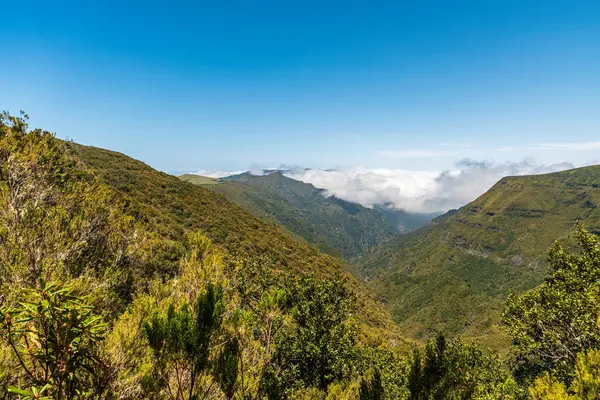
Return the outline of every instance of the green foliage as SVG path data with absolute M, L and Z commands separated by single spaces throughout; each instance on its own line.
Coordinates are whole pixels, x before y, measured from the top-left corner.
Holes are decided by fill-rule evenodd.
M 506 366 L 476 346 L 439 337 L 407 357 L 397 332 L 383 309 L 337 260 L 323 255 L 271 223 L 262 222 L 215 193 L 154 170 L 123 155 L 56 140 L 52 134 L 38 130 L 29 131 L 25 119 L 3 114 L 0 126 L 0 319 L 0 395 L 28 398 L 66 398 L 171 399 L 507 399 L 519 398 L 522 394 Z M 594 206 L 596 168 L 539 177 L 504 180 L 484 197 L 453 214 L 437 219 L 433 226 L 374 251 L 363 265 L 364 274 L 376 276 L 371 287 L 390 298 L 389 306 L 410 335 L 423 338 L 432 326 L 494 341 L 500 338 L 497 313 L 509 289 L 521 293 L 535 285 L 542 275 L 536 259 L 551 235 L 559 236 L 577 214 L 593 225 L 600 220 Z M 510 299 L 504 318 L 516 343 L 516 369 L 519 378 L 539 376 L 528 392 L 534 398 L 596 399 L 600 384 L 600 357 L 598 353 L 598 303 L 600 252 L 596 239 L 582 230 L 578 235 L 581 254 L 571 254 L 558 245 L 550 252 L 551 275 L 539 289 Z M 278 218 L 283 226 L 314 220 L 328 241 L 334 224 L 344 225 L 344 234 L 332 246 L 364 236 L 365 242 L 344 251 L 353 255 L 365 243 L 382 239 L 360 224 L 372 222 L 361 208 L 323 197 L 319 192 L 276 174 L 250 182 L 231 184 L 212 182 L 215 188 L 253 186 L 254 192 L 277 192 L 281 203 L 270 203 L 260 196 L 247 199 Z M 40 277 L 66 282 L 28 291 Z M 287 211 L 300 218 L 286 222 Z M 110 326 L 105 326 L 92 310 L 96 310 Z
M 52 388 L 52 385 L 49 384 L 39 389 L 36 387 L 32 387 L 28 390 L 11 387 L 8 389 L 8 393 L 13 395 L 18 396 L 19 399 L 28 400 L 38 399 L 39 400 L 51 400 L 57 397 L 48 396 L 48 395 Z
M 569 380 L 574 368 L 577 353 L 583 350 L 598 347 L 600 343 L 600 329 L 598 325 L 598 317 L 600 313 L 600 248 L 597 238 L 580 228 L 577 235 L 581 250 L 581 254 L 570 254 L 557 242 L 550 252 L 550 275 L 540 287 L 519 297 L 511 296 L 508 301 L 506 311 L 503 318 L 513 339 L 519 373 L 522 379 L 547 371 L 556 374 L 560 379 Z
M 379 375 L 385 399 L 407 399 L 410 393 L 408 386 L 408 382 L 409 372 L 408 363 L 410 359 L 406 354 L 383 348 L 375 348 L 367 347 L 362 350 L 363 365 L 361 369 L 363 372 L 363 378 L 360 383 L 369 383 L 369 375 L 370 371 L 377 371 Z
M 591 166 L 552 174 L 504 178 L 476 200 L 435 220 L 424 229 L 399 237 L 367 253 L 358 266 L 360 273 L 370 280 L 369 287 L 385 301 L 404 335 L 419 340 L 427 339 L 436 331 L 474 339 L 506 355 L 510 348 L 510 339 L 501 325 L 501 316 L 509 293 L 520 295 L 540 284 L 544 281 L 547 250 L 557 238 L 566 239 L 572 230 L 574 222 L 579 220 L 593 231 L 600 231 L 600 207 L 593 206 L 600 203 L 600 166 Z M 571 246 L 573 241 L 567 240 L 565 246 Z
M 320 281 L 309 277 L 298 280 L 289 280 L 285 286 L 287 306 L 295 324 L 288 330 L 283 330 L 277 340 L 277 348 L 265 373 L 263 384 L 270 398 L 276 398 L 288 395 L 292 388 L 316 387 L 324 391 L 330 383 L 350 377 L 354 374 L 358 356 L 354 346 L 356 341 L 356 331 L 348 319 L 355 310 L 355 298 L 347 290 L 339 279 Z
M 423 350 L 415 348 L 408 376 L 408 388 L 410 392 L 410 399 L 485 399 L 489 398 L 502 399 L 516 398 L 518 389 L 509 372 L 503 368 L 500 362 L 496 359 L 483 353 L 477 346 L 465 344 L 457 340 L 447 341 L 443 336 L 439 335 L 434 342 L 429 342 Z
M 9 345 L 2 340 L 0 340 L 0 398 L 4 398 L 9 386 L 19 385 L 20 374 L 15 373 L 20 367 L 16 358 L 13 354 L 12 350 Z
M 140 264 L 135 254 L 135 230 L 132 219 L 122 212 L 123 205 L 108 188 L 98 182 L 96 178 L 67 154 L 65 145 L 48 132 L 37 129 L 29 131 L 26 116 L 14 117 L 4 113 L 0 115 L 0 242 L 0 292 L 9 294 L 9 302 L 15 301 L 10 296 L 23 287 L 34 287 L 40 277 L 47 281 L 77 279 L 87 283 L 94 291 L 102 285 L 104 293 L 93 300 L 96 305 L 102 303 L 103 314 L 113 317 L 121 311 L 130 299 L 131 287 L 138 276 L 145 272 L 145 266 Z
M 0 333 L 2 338 L 11 348 L 23 375 L 21 386 L 32 386 L 30 390 L 9 388 L 9 392 L 35 398 L 42 395 L 59 398 L 87 398 L 101 394 L 105 367 L 97 352 L 98 343 L 102 340 L 106 327 L 94 313 L 91 307 L 83 303 L 83 299 L 74 295 L 70 287 L 41 281 L 39 289 L 27 291 L 27 300 L 20 303 L 18 307 L 0 309 Z
M 114 323 L 103 344 L 103 349 L 110 367 L 110 374 L 113 378 L 110 382 L 109 390 L 117 394 L 119 399 L 128 399 L 133 400 L 142 398 L 156 387 L 152 374 L 155 359 L 149 346 L 143 330 L 143 324 L 150 319 L 157 308 L 166 308 L 165 299 L 169 294 L 157 280 L 149 283 L 148 293 L 138 293 L 128 308 Z
M 232 399 L 235 392 L 238 373 L 239 369 L 240 349 L 239 341 L 235 338 L 232 338 L 224 345 L 219 358 L 216 369 L 217 380 L 223 392 L 228 399 Z
M 248 264 L 259 263 L 274 272 L 275 279 L 280 281 L 287 276 L 311 276 L 328 280 L 339 274 L 343 274 L 343 284 L 357 295 L 359 311 L 358 323 L 366 336 L 401 340 L 399 332 L 382 306 L 372 298 L 363 285 L 346 271 L 346 267 L 332 257 L 324 255 L 272 223 L 263 222 L 229 201 L 219 194 L 206 189 L 206 185 L 199 186 L 184 182 L 176 177 L 157 171 L 142 163 L 121 154 L 101 149 L 68 143 L 71 154 L 101 178 L 103 183 L 119 193 L 127 214 L 132 216 L 137 224 L 154 233 L 163 243 L 178 244 L 184 243 L 188 232 L 201 232 L 237 262 Z M 185 249 L 179 246 L 165 246 L 165 251 L 155 252 L 153 248 L 144 247 L 144 263 L 151 259 L 153 268 L 161 267 L 163 271 L 178 271 L 180 258 L 185 254 Z
M 532 400 L 553 399 L 582 400 L 590 400 L 597 399 L 600 394 L 600 350 L 591 350 L 586 352 L 580 352 L 577 356 L 573 381 L 569 390 L 567 390 L 566 385 L 553 376 L 546 372 L 541 376 L 536 379 L 529 391 Z
M 556 378 L 552 376 L 546 371 L 544 374 L 536 379 L 533 386 L 529 388 L 529 395 L 532 400 L 574 400 L 574 398 L 568 394 L 564 384 L 563 384 Z
M 381 379 L 381 375 L 378 369 L 375 370 L 371 379 L 367 381 L 364 377 L 361 381 L 359 392 L 360 400 L 384 400 L 384 390 L 383 385 Z
M 223 309 L 223 297 L 222 288 L 208 285 L 207 290 L 198 297 L 193 312 L 188 304 L 183 304 L 178 312 L 172 303 L 166 313 L 155 313 L 150 322 L 145 323 L 143 327 L 144 332 L 155 357 L 155 373 L 160 385 L 165 387 L 173 399 L 194 399 L 198 394 L 197 384 L 199 376 L 209 367 L 209 361 L 210 351 L 221 324 Z M 235 356 L 238 350 L 227 347 L 224 362 L 231 363 L 231 355 Z M 230 385 L 231 372 L 226 365 L 227 371 L 220 376 L 225 379 L 226 385 Z
M 590 399 L 594 399 L 600 396 L 600 350 L 595 349 L 584 352 L 578 353 L 575 369 L 575 376 L 572 384 L 571 389 L 579 398 L 587 400 Z

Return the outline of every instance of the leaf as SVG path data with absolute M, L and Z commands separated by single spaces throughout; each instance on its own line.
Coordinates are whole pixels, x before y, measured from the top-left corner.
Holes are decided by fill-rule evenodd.
M 25 390 L 10 386 L 8 389 L 8 392 L 12 394 L 17 394 L 23 396 L 32 396 L 33 394 L 34 393 Z

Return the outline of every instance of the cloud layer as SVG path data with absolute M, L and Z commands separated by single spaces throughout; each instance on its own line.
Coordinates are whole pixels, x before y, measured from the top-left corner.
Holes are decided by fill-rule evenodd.
M 229 176 L 236 175 L 243 173 L 248 171 L 218 171 L 202 169 L 196 172 L 193 172 L 193 174 L 213 178 L 221 178 Z
M 547 173 L 573 168 L 573 164 L 565 163 L 549 165 L 536 165 L 527 161 L 499 164 L 464 160 L 457 163 L 454 169 L 440 172 L 353 168 L 334 170 L 312 169 L 295 169 L 284 172 L 288 177 L 308 183 L 325 190 L 326 196 L 333 196 L 369 207 L 386 204 L 398 209 L 419 213 L 444 212 L 464 205 L 481 195 L 503 177 L 508 176 Z

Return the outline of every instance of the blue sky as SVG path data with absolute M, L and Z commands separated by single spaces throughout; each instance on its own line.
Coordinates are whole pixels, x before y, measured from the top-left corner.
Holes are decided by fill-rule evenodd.
M 106 1 L 102 2 L 16 1 L 2 3 L 0 75 L 0 108 L 16 112 L 22 108 L 31 115 L 31 124 L 56 132 L 58 136 L 123 152 L 164 171 L 239 170 L 257 164 L 270 167 L 285 164 L 324 168 L 344 166 L 442 170 L 463 158 L 504 162 L 532 157 L 538 163 L 572 162 L 578 164 L 600 160 L 600 1 L 361 1 L 304 1 L 240 1 L 202 2 Z

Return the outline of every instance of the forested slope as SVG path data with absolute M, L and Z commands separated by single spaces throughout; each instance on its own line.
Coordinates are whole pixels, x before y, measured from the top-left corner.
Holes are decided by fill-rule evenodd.
M 539 284 L 546 271 L 547 250 L 557 238 L 570 243 L 568 236 L 578 221 L 594 233 L 600 230 L 600 165 L 544 175 L 512 177 L 504 178 L 486 193 L 461 209 L 437 218 L 427 227 L 372 250 L 360 266 L 361 272 L 372 280 L 371 286 L 387 303 L 395 319 L 406 333 L 417 338 L 429 337 L 435 330 L 480 338 L 496 348 L 506 347 L 503 331 L 497 326 L 506 297 L 510 292 L 521 293 Z
M 276 225 L 262 221 L 227 200 L 224 196 L 196 185 L 181 180 L 174 176 L 160 172 L 139 161 L 112 151 L 69 143 L 69 148 L 76 157 L 101 178 L 103 182 L 129 200 L 127 212 L 137 220 L 142 221 L 158 233 L 176 243 L 180 243 L 187 231 L 200 230 L 216 244 L 224 247 L 231 254 L 252 262 L 263 263 L 284 275 L 307 276 L 330 278 L 341 273 L 352 289 L 357 292 L 362 309 L 361 318 L 372 328 L 380 329 L 384 332 L 395 332 L 395 326 L 386 312 L 370 295 L 364 286 L 346 270 L 343 264 L 332 257 L 323 254 L 311 246 L 295 238 Z M 180 256 L 177 245 L 164 250 L 164 261 L 174 263 L 163 267 L 175 271 Z
M 326 253 L 352 261 L 357 260 L 366 248 L 383 243 L 400 233 L 397 225 L 400 221 L 392 221 L 379 211 L 332 197 L 325 197 L 323 191 L 312 185 L 286 177 L 279 170 L 263 176 L 257 176 L 247 173 L 236 176 L 234 180 L 221 180 L 216 184 L 206 185 L 207 181 L 197 176 L 188 174 L 179 177 L 184 180 L 203 185 L 208 189 L 225 195 L 228 199 L 260 218 L 276 222 Z M 421 222 L 420 226 L 426 222 L 427 218 L 423 217 Z

